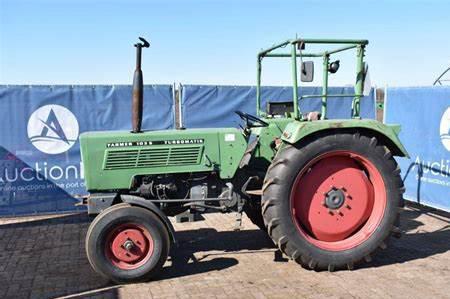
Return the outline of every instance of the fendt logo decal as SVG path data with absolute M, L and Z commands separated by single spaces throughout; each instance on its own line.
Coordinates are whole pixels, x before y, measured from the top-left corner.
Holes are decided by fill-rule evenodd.
M 46 105 L 41 107 L 32 113 L 29 119 L 27 129 L 29 140 L 37 149 L 46 154 L 58 154 L 63 153 L 70 149 L 76 142 L 79 134 L 79 125 L 77 120 L 73 113 L 65 107 L 58 105 Z
M 445 148 L 449 151 L 450 151 L 450 107 L 448 107 L 444 113 L 443 113 L 440 124 L 440 135 L 441 141 Z

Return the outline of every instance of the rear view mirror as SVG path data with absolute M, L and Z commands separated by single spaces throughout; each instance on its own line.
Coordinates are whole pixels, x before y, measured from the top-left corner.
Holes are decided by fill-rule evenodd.
M 301 71 L 301 81 L 304 82 L 312 82 L 314 78 L 314 62 L 312 61 L 304 61 L 306 62 L 302 62 Z

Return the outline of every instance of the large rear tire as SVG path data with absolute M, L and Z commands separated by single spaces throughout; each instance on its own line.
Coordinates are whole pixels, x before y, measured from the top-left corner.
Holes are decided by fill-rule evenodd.
M 164 224 L 155 214 L 148 210 L 143 208 L 131 206 L 127 204 L 118 204 L 107 209 L 97 216 L 91 224 L 87 232 L 86 239 L 86 251 L 89 262 L 95 271 L 105 277 L 110 279 L 115 282 L 120 283 L 143 281 L 150 279 L 158 274 L 167 258 L 170 247 L 170 243 L 169 234 Z
M 362 260 L 370 261 L 375 250 L 386 247 L 387 240 L 392 233 L 399 233 L 398 220 L 400 209 L 403 205 L 402 194 L 404 190 L 399 168 L 388 148 L 378 142 L 376 138 L 367 134 L 355 132 L 327 132 L 308 139 L 296 145 L 287 145 L 280 150 L 267 172 L 263 187 L 262 210 L 263 216 L 269 235 L 282 252 L 305 267 L 316 270 L 348 268 L 352 270 L 356 263 Z

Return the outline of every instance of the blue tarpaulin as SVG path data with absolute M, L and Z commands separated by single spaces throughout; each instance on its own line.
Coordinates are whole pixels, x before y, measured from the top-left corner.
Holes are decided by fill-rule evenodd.
M 239 110 L 256 115 L 256 88 L 253 86 L 224 86 L 202 85 L 183 85 L 181 92 L 181 98 L 183 122 L 184 127 L 188 128 L 209 127 L 237 127 L 240 121 L 239 117 L 233 112 Z M 277 87 L 263 86 L 261 92 L 261 109 L 265 110 L 266 102 L 283 102 L 292 101 L 292 87 Z M 331 119 L 346 118 L 350 118 L 352 97 L 329 97 L 328 104 L 327 117 Z M 361 100 L 361 117 L 375 119 L 375 108 L 374 89 L 371 89 L 370 94 Z M 302 112 L 320 111 L 321 107 L 321 98 L 309 98 L 300 100 L 300 109 Z M 328 93 L 340 95 L 343 94 L 354 94 L 354 87 L 330 87 Z M 303 87 L 299 89 L 299 95 L 318 95 L 322 93 L 322 87 Z
M 128 86 L 0 86 L 0 126 L 2 130 L 0 137 L 0 215 L 13 215 L 78 210 L 74 205 L 77 201 L 73 196 L 85 194 L 83 172 L 81 167 L 78 137 L 81 132 L 100 130 L 131 130 L 131 104 L 132 87 Z M 174 127 L 173 91 L 171 85 L 145 85 L 144 90 L 144 100 L 143 129 L 169 129 Z
M 386 92 L 385 119 L 386 123 L 396 123 L 401 124 L 400 138 L 408 151 L 411 157 L 397 159 L 401 168 L 406 190 L 405 195 L 406 199 L 448 211 L 450 211 L 450 87 L 407 87 L 403 88 L 388 88 Z
M 84 182 L 80 159 L 78 137 L 81 132 L 96 130 L 122 130 L 130 129 L 131 86 L 0 86 L 0 125 L 3 130 L 0 136 L 0 215 L 14 215 L 78 210 L 74 205 L 77 201 L 73 196 L 85 194 Z M 402 125 L 400 138 L 411 155 L 410 159 L 402 158 L 398 159 L 405 182 L 407 199 L 450 211 L 450 87 L 425 87 L 421 88 L 388 88 L 387 93 L 385 121 L 389 123 L 398 123 Z M 187 85 L 182 88 L 181 108 L 184 127 L 236 127 L 240 121 L 233 111 L 238 109 L 255 115 L 256 90 L 254 86 L 227 86 Z M 172 85 L 146 85 L 144 93 L 143 129 L 174 129 L 174 106 Z M 328 104 L 328 118 L 350 118 L 351 98 L 330 98 Z M 288 87 L 262 87 L 262 110 L 268 101 L 291 101 L 292 89 Z M 362 99 L 361 114 L 363 118 L 375 118 L 375 101 L 372 90 L 370 95 Z M 300 102 L 301 112 L 320 111 L 320 99 L 305 99 Z M 353 87 L 331 87 L 329 94 L 353 94 Z M 322 93 L 320 88 L 309 87 L 300 89 L 300 95 Z

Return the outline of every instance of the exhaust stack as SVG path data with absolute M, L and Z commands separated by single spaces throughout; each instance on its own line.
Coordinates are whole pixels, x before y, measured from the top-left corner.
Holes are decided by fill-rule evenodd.
M 132 133 L 141 133 L 142 118 L 143 102 L 143 76 L 141 68 L 142 47 L 147 48 L 151 45 L 143 38 L 139 36 L 139 40 L 143 43 L 137 43 L 134 45 L 136 48 L 136 68 L 134 72 L 133 84 L 132 99 Z

